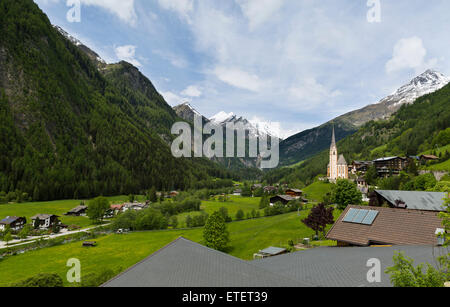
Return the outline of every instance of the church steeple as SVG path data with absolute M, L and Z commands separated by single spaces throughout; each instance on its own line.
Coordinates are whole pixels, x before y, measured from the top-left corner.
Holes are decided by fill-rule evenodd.
M 331 147 L 335 147 L 336 145 L 335 130 L 334 126 L 333 124 L 332 136 L 332 140 Z

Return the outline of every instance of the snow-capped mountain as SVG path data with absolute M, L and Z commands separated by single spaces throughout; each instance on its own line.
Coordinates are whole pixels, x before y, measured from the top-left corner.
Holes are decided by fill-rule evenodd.
M 70 34 L 60 27 L 61 26 L 54 25 L 54 28 L 58 30 L 59 34 L 60 33 L 75 45 L 78 47 L 87 54 L 90 58 L 94 60 L 98 63 L 103 65 L 107 63 L 103 60 L 98 54 L 88 47 L 75 37 Z
M 389 108 L 398 109 L 401 105 L 413 103 L 416 99 L 420 97 L 434 92 L 440 89 L 446 85 L 450 82 L 450 78 L 448 78 L 439 72 L 432 70 L 427 70 L 427 71 L 413 79 L 411 82 L 399 88 L 396 92 L 380 101 L 380 104 L 383 104 L 389 107 Z
M 203 123 L 208 122 L 209 122 L 209 120 L 198 112 L 190 103 L 187 102 L 174 107 L 173 108 L 173 109 L 179 117 L 185 120 L 192 122 L 194 121 L 194 116 L 197 115 L 202 117 L 203 121 Z
M 232 123 L 237 124 L 242 123 L 249 131 L 253 136 L 257 136 L 266 135 L 277 138 L 281 139 L 280 133 L 280 129 L 279 123 L 274 123 L 266 122 L 262 121 L 255 117 L 253 119 L 249 120 L 241 116 L 238 116 L 233 113 L 227 113 L 222 111 L 208 119 L 211 121 L 224 126 L 228 123 Z

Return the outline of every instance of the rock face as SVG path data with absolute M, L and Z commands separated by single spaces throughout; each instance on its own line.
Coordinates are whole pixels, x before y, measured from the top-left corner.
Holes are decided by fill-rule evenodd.
M 394 93 L 383 99 L 379 103 L 367 106 L 361 109 L 350 112 L 320 126 L 297 134 L 281 142 L 280 149 L 281 165 L 290 165 L 306 159 L 321 151 L 325 150 L 329 145 L 331 137 L 332 126 L 336 125 L 336 140 L 338 141 L 357 131 L 358 127 L 372 120 L 386 119 L 399 110 L 402 105 L 412 103 L 418 98 L 422 96 L 436 91 L 442 88 L 450 82 L 449 78 L 438 72 L 432 70 L 428 70 L 415 78 L 410 82 L 400 88 Z

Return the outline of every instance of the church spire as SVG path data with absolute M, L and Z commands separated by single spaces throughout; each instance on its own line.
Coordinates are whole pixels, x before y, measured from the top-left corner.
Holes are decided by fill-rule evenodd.
M 333 125 L 332 140 L 331 146 L 336 146 L 335 132 L 334 123 Z

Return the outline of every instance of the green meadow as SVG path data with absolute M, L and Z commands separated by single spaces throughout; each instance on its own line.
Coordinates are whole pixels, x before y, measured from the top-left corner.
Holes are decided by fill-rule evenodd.
M 13 283 L 35 275 L 39 273 L 58 273 L 64 280 L 67 270 L 66 263 L 69 258 L 78 258 L 81 262 L 82 274 L 97 273 L 107 269 L 111 269 L 117 272 L 122 271 L 135 264 L 172 241 L 181 236 L 199 243 L 203 243 L 203 228 L 197 228 L 188 230 L 174 230 L 138 232 L 121 235 L 111 234 L 96 239 L 98 246 L 93 248 L 82 248 L 81 242 L 77 242 L 28 252 L 24 254 L 8 257 L 0 261 L 0 286 L 7 286 Z M 289 240 L 300 241 L 306 237 L 310 237 L 315 233 L 306 227 L 301 221 L 310 212 L 306 210 L 301 212 L 299 217 L 297 212 L 277 216 L 227 223 L 231 241 L 229 253 L 234 256 L 247 260 L 251 260 L 256 252 L 270 246 L 286 247 Z M 335 212 L 337 217 L 339 212 Z
M 314 182 L 314 183 L 303 189 L 303 191 L 306 195 L 307 199 L 313 202 L 319 202 L 323 201 L 323 196 L 331 192 L 332 188 L 333 185 L 329 183 L 318 181 Z

